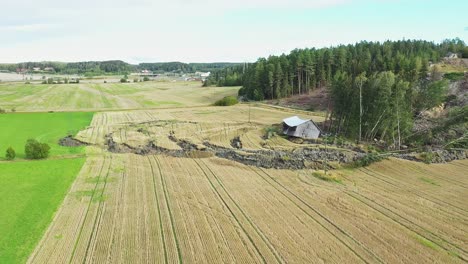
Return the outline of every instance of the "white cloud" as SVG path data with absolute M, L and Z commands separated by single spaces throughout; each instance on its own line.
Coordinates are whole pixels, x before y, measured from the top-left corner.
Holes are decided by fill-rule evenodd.
M 330 18 L 321 14 L 323 9 L 361 4 L 372 0 L 233 0 L 229 1 L 217 0 L 175 0 L 171 1 L 153 0 L 86 0 L 77 1 L 56 0 L 15 0 L 2 2 L 2 16 L 0 16 L 0 33 L 4 37 L 0 43 L 0 62 L 38 61 L 45 60 L 74 61 L 120 59 L 130 62 L 173 61 L 178 60 L 187 62 L 216 61 L 254 61 L 258 57 L 287 52 L 295 48 L 328 46 L 343 43 L 350 43 L 364 39 L 375 40 L 410 38 L 442 39 L 453 34 L 444 27 L 441 32 L 417 30 L 415 25 L 402 28 L 397 25 L 392 28 L 389 23 L 388 30 L 375 29 L 378 21 L 360 23 L 353 20 L 353 14 Z M 376 0 L 390 2 L 403 0 Z

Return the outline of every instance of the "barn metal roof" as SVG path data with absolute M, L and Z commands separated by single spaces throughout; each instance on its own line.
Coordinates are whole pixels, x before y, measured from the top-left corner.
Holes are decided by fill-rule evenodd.
M 301 119 L 297 116 L 294 116 L 284 119 L 283 120 L 284 123 L 289 126 L 292 127 L 298 126 L 311 120 L 307 120 Z

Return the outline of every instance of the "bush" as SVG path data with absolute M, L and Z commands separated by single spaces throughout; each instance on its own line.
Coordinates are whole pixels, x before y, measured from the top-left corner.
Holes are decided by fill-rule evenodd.
M 1 108 L 0 109 L 0 114 L 2 114 L 6 113 L 6 110 Z
M 428 152 L 424 152 L 420 154 L 420 157 L 423 162 L 427 164 L 431 164 L 433 162 L 434 158 L 434 153 L 430 151 L 426 151 Z
M 15 150 L 11 147 L 9 147 L 6 151 L 6 158 L 7 160 L 11 160 L 15 159 L 16 155 L 16 154 Z
M 330 172 L 326 173 L 323 171 L 316 171 L 312 173 L 312 176 L 318 179 L 329 182 L 333 182 L 341 184 L 343 184 L 342 181 L 336 173 L 332 173 Z
M 462 57 L 464 58 L 468 58 L 468 46 L 465 46 L 461 53 L 462 53 Z
M 355 167 L 364 167 L 368 166 L 373 163 L 383 160 L 385 158 L 381 155 L 379 155 L 374 153 L 370 153 L 358 160 L 354 163 Z
M 49 155 L 50 147 L 49 145 L 45 143 L 41 143 L 34 139 L 29 139 L 26 144 L 25 146 L 25 150 L 26 158 L 29 159 L 43 159 L 48 157 Z
M 149 81 L 149 79 L 146 75 L 143 79 L 143 81 L 146 81 L 144 82 Z
M 224 98 L 217 101 L 216 101 L 214 105 L 217 106 L 229 106 L 237 104 L 238 102 L 237 98 L 236 98 L 232 96 L 226 96 L 228 97 L 224 97 Z
M 449 73 L 445 73 L 443 77 L 443 78 L 447 79 L 451 81 L 456 81 L 463 80 L 464 76 L 464 73 L 462 72 L 451 72 Z
M 120 81 L 122 83 L 127 83 L 127 79 L 123 78 L 121 78 Z
M 281 130 L 279 126 L 269 126 L 264 129 L 264 139 L 269 139 L 280 134 L 281 134 Z

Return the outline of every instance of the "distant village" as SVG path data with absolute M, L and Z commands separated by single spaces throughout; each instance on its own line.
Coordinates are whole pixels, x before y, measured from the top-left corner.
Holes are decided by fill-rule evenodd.
M 87 79 L 96 79 L 96 77 L 90 76 L 85 76 L 74 74 L 63 74 L 57 73 L 53 67 L 33 67 L 31 68 L 17 68 L 15 72 L 2 70 L 0 73 L 0 81 L 42 81 L 50 79 L 54 79 L 52 83 L 59 83 L 65 79 L 76 81 L 78 79 L 84 80 Z M 203 82 L 210 76 L 211 72 L 205 72 L 197 71 L 193 73 L 175 72 L 155 72 L 145 69 L 138 72 L 134 72 L 129 74 L 128 82 L 129 81 L 137 79 L 156 80 L 187 81 L 194 81 Z M 121 78 L 116 75 L 105 76 L 104 79 L 111 81 L 117 81 Z
M 202 72 L 198 71 L 194 73 L 175 73 L 171 72 L 163 73 L 155 73 L 149 70 L 144 69 L 137 73 L 132 73 L 131 76 L 137 76 L 142 78 L 147 77 L 151 79 L 156 79 L 172 77 L 178 80 L 185 81 L 198 81 L 203 82 L 210 76 L 211 72 Z

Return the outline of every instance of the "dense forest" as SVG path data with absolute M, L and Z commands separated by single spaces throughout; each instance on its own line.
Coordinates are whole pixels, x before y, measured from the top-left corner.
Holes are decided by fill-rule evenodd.
M 216 86 L 243 86 L 243 76 L 245 72 L 248 68 L 250 64 L 248 63 L 244 63 L 238 65 L 230 66 L 219 69 L 212 72 L 208 79 L 205 79 L 204 86 L 211 86 L 215 85 Z
M 92 76 L 99 75 L 121 74 L 125 74 L 142 70 L 149 70 L 158 73 L 172 72 L 177 73 L 192 73 L 198 71 L 207 72 L 216 71 L 228 67 L 234 67 L 241 64 L 237 63 L 226 63 L 222 62 L 218 63 L 194 63 L 172 62 L 150 63 L 141 63 L 137 65 L 133 65 L 119 60 L 114 60 L 112 61 L 98 61 L 76 62 L 69 63 L 59 62 L 28 62 L 12 64 L 0 64 L 0 70 L 15 72 L 18 69 L 24 69 L 31 70 L 36 67 L 43 69 L 47 67 L 53 68 L 53 72 L 61 74 L 75 74 Z
M 289 55 L 273 56 L 260 59 L 243 71 L 237 70 L 237 74 L 242 80 L 243 87 L 239 90 L 239 95 L 254 100 L 275 99 L 308 92 L 318 87 L 327 87 L 330 97 L 331 111 L 327 125 L 328 131 L 360 140 L 382 139 L 399 147 L 410 134 L 414 116 L 421 111 L 440 104 L 445 98 L 447 83 L 437 71 L 437 67 L 430 67 L 431 63 L 437 62 L 449 52 L 461 54 L 468 48 L 461 39 L 446 40 L 439 44 L 426 41 L 411 40 L 376 42 L 361 42 L 354 45 L 341 45 L 336 47 L 317 49 L 295 49 Z

